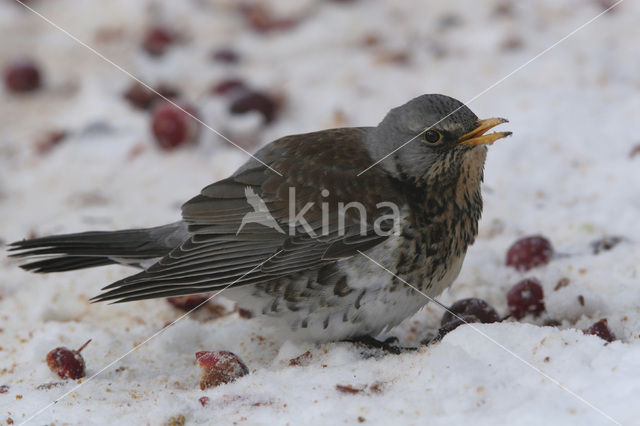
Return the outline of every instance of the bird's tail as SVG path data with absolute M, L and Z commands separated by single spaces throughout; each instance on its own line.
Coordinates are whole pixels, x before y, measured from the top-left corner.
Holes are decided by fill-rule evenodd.
M 152 228 L 115 231 L 97 231 L 58 235 L 44 237 L 14 242 L 9 245 L 10 257 L 42 257 L 43 259 L 20 265 L 23 269 L 39 273 L 60 272 L 119 263 L 140 267 L 150 259 L 158 258 L 167 254 L 187 237 L 186 225 L 180 221 L 172 224 Z

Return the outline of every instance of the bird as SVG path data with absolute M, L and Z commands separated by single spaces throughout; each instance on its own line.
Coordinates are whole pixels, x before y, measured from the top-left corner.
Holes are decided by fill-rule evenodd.
M 200 193 L 182 205 L 180 221 L 152 228 L 85 232 L 28 239 L 9 244 L 10 256 L 35 258 L 20 267 L 36 273 L 60 272 L 119 263 L 142 269 L 106 286 L 91 302 L 109 301 L 115 303 L 220 291 L 240 307 L 287 332 L 290 339 L 320 342 L 375 338 L 414 314 L 436 296 L 453 283 L 460 271 L 468 248 L 476 238 L 482 210 L 481 187 L 488 146 L 512 132 L 487 132 L 508 120 L 501 118 L 479 119 L 464 103 L 442 94 L 424 94 L 390 110 L 377 126 L 338 128 L 281 137 L 264 146 L 230 176 L 204 187 Z M 265 207 L 270 218 L 265 222 L 245 219 Z

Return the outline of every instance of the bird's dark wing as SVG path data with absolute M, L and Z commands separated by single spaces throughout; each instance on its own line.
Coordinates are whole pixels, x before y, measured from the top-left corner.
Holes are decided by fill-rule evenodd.
M 277 174 L 258 161 L 252 160 L 230 177 L 205 187 L 200 194 L 183 205 L 182 211 L 190 236 L 179 246 L 147 270 L 109 285 L 95 300 L 110 300 L 125 301 L 211 291 L 229 285 L 242 285 L 266 281 L 289 274 L 318 267 L 374 246 L 388 238 L 373 233 L 373 225 L 379 216 L 390 214 L 390 210 L 378 207 L 379 202 L 403 203 L 384 172 L 374 168 L 360 178 L 356 174 L 373 163 L 362 143 L 367 128 L 338 129 L 281 138 L 259 151 L 257 157 L 281 174 Z M 308 226 L 298 223 L 290 229 L 290 196 L 295 202 L 294 216 L 302 211 Z M 338 203 L 360 202 L 367 217 L 363 219 L 358 208 L 347 208 L 341 221 Z M 266 205 L 268 212 L 255 212 L 255 206 Z M 247 202 L 254 194 L 264 202 Z M 323 208 L 327 213 L 323 223 Z

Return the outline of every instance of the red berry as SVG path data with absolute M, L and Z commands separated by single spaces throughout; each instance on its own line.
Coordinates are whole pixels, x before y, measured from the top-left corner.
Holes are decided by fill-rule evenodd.
M 249 373 L 248 369 L 238 356 L 228 351 L 201 351 L 196 353 L 196 359 L 201 369 L 200 382 L 200 386 L 201 390 L 231 382 Z
M 50 369 L 61 378 L 66 379 L 78 379 L 85 376 L 85 363 L 83 358 L 80 353 L 89 343 L 92 340 L 90 339 L 77 350 L 70 350 L 65 347 L 59 347 L 52 350 L 46 355 L 46 361 Z
M 608 342 L 611 342 L 617 339 L 615 335 L 608 327 L 607 319 L 605 318 L 598 321 L 585 330 L 584 331 L 585 334 L 595 335 L 599 337 Z
M 553 253 L 553 248 L 549 240 L 541 236 L 529 236 L 516 241 L 509 249 L 507 253 L 506 264 L 515 268 L 520 271 L 526 271 L 538 266 L 547 264 L 550 260 Z
M 162 27 L 151 27 L 146 32 L 143 43 L 143 47 L 146 52 L 153 56 L 159 56 L 163 55 L 171 44 L 175 42 L 175 35 L 167 29 Z
M 152 120 L 152 130 L 157 142 L 162 149 L 171 150 L 185 143 L 193 143 L 196 139 L 199 132 L 199 122 L 195 120 L 173 104 L 164 100 L 154 110 Z M 178 103 L 177 105 L 194 116 L 196 115 L 193 108 L 188 105 Z
M 476 316 L 470 315 L 458 315 L 458 317 L 455 317 L 450 321 L 446 323 L 442 323 L 437 335 L 436 340 L 440 339 L 450 332 L 454 330 L 461 325 L 471 323 L 475 323 L 480 322 Z
M 248 91 L 236 97 L 230 106 L 230 112 L 233 114 L 243 114 L 252 111 L 256 111 L 262 114 L 265 123 L 270 123 L 275 118 L 278 107 L 277 103 L 268 95 L 264 93 L 256 91 Z
M 29 60 L 21 60 L 9 65 L 4 72 L 4 79 L 7 90 L 14 93 L 23 93 L 33 91 L 37 89 L 41 86 L 41 74 L 37 65 L 33 62 Z
M 171 99 L 175 99 L 180 97 L 180 91 L 176 87 L 166 84 L 161 83 L 155 87 L 155 91 L 166 98 Z M 158 101 L 163 98 L 156 95 Z
M 145 86 L 135 81 L 123 94 L 124 98 L 135 108 L 145 110 L 149 109 L 158 102 L 162 100 L 160 96 Z M 167 98 L 172 99 L 179 97 L 179 91 L 171 86 L 162 84 L 153 89 L 161 95 Z
M 209 403 L 210 399 L 209 397 L 205 396 L 201 397 L 199 399 L 200 404 L 204 407 L 205 406 Z
M 223 48 L 216 50 L 213 54 L 213 59 L 216 61 L 230 64 L 234 64 L 239 62 L 239 55 L 234 50 L 227 48 Z
M 465 298 L 457 301 L 449 307 L 449 310 L 444 313 L 441 321 L 441 325 L 451 321 L 456 318 L 455 315 L 461 316 L 466 315 L 474 316 L 479 320 L 476 322 L 487 323 L 491 323 L 499 321 L 500 318 L 494 308 L 489 305 L 486 301 L 476 298 Z
M 543 289 L 538 280 L 534 278 L 529 278 L 519 282 L 512 287 L 507 294 L 507 301 L 510 313 L 517 319 L 521 319 L 530 313 L 537 317 L 545 310 Z
M 212 92 L 216 94 L 226 95 L 234 92 L 239 93 L 239 91 L 248 91 L 247 87 L 244 81 L 239 79 L 235 79 L 231 79 L 223 80 L 213 87 Z
M 450 309 L 444 313 L 441 322 L 441 327 L 439 331 L 439 336 L 441 337 L 463 324 L 468 323 L 489 323 L 498 322 L 500 319 L 495 309 L 482 299 L 474 298 L 460 299 L 448 308 Z
M 147 109 L 151 106 L 153 99 L 154 95 L 152 91 L 151 91 L 140 83 L 135 82 L 123 93 L 123 97 L 130 103 L 130 105 L 138 109 Z
M 193 295 L 172 297 L 167 298 L 167 301 L 176 308 L 186 311 L 190 311 L 194 309 L 199 308 L 198 309 L 206 305 L 206 301 L 208 300 L 209 296 L 208 294 L 197 294 Z

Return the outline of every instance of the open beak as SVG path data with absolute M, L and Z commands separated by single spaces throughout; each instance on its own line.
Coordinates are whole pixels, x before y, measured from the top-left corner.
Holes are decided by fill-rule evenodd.
M 475 129 L 459 138 L 459 143 L 471 146 L 486 145 L 492 144 L 497 140 L 511 135 L 513 132 L 495 132 L 487 134 L 485 133 L 494 127 L 509 121 L 503 118 L 491 118 L 489 119 L 479 120 Z

